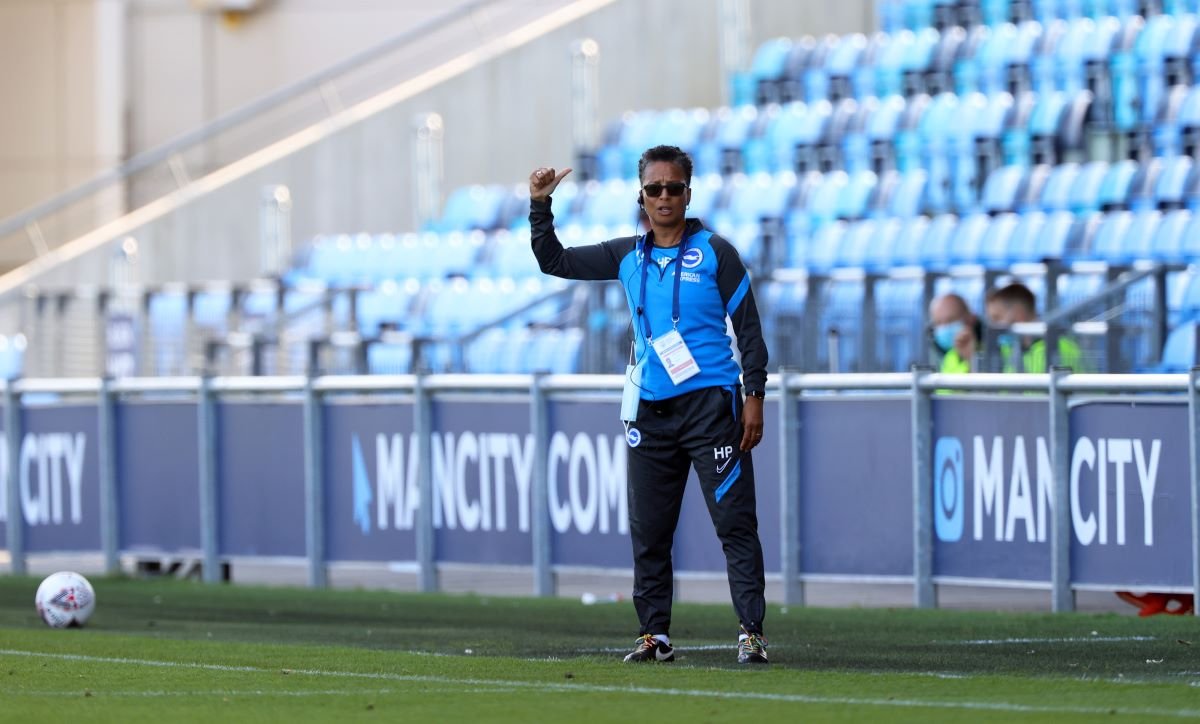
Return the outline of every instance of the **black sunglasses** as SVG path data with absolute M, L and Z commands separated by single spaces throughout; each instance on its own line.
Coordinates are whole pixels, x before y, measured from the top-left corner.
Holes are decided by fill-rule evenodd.
M 671 182 L 664 184 L 655 182 L 646 184 L 642 189 L 646 196 L 650 198 L 655 198 L 659 197 L 665 188 L 669 197 L 680 197 L 688 187 L 684 182 Z

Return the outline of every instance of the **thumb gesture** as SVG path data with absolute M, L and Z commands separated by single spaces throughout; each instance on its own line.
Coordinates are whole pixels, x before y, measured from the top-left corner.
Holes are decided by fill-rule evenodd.
M 572 168 L 566 168 L 559 172 L 552 168 L 538 168 L 530 174 L 529 189 L 531 200 L 542 201 L 549 197 L 565 177 L 571 173 Z

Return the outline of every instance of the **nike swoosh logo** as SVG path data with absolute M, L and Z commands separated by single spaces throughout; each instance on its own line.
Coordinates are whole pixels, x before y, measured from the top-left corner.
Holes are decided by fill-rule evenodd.
M 673 649 L 668 649 L 665 653 L 661 648 L 656 646 L 655 652 L 657 660 L 664 661 L 673 656 Z
M 716 466 L 716 472 L 719 474 L 723 473 L 725 469 L 733 458 L 729 458 L 722 464 Z

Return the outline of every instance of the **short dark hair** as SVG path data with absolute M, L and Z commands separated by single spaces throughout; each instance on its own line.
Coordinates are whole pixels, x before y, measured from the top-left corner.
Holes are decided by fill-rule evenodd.
M 646 167 L 651 163 L 660 162 L 667 162 L 672 163 L 679 167 L 683 172 L 689 185 L 692 177 L 693 163 L 689 155 L 679 147 L 668 145 L 660 145 L 647 149 L 642 155 L 638 164 L 638 174 L 639 182 L 643 180 Z
M 1031 313 L 1036 313 L 1036 298 L 1033 292 L 1025 285 L 1019 282 L 1015 282 L 998 289 L 990 290 L 985 297 L 987 302 L 997 302 L 1007 306 L 1018 305 L 1023 307 Z

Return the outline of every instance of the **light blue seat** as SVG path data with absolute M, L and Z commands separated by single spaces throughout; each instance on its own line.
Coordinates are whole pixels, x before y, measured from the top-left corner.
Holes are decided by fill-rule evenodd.
M 618 179 L 613 179 L 603 182 L 590 182 L 586 185 L 581 210 L 576 220 L 579 224 L 597 226 L 619 226 L 636 224 L 639 208 L 636 203 L 640 186 L 635 182 Z
M 1009 266 L 1016 263 L 1037 261 L 1037 243 L 1039 235 L 1048 218 L 1046 212 L 1032 211 L 1018 215 L 1016 225 L 1012 229 L 1004 246 L 1004 257 L 998 261 L 991 247 L 985 254 L 985 264 L 992 268 Z
M 1108 69 L 1111 79 L 1113 105 L 1112 112 L 1116 129 L 1121 132 L 1130 132 L 1136 129 L 1140 119 L 1140 109 L 1138 97 L 1140 91 L 1137 70 L 1137 57 L 1136 50 L 1137 40 L 1143 31 L 1145 23 L 1141 17 L 1136 15 L 1128 18 L 1123 24 L 1121 32 L 1117 34 L 1109 54 Z
M 638 156 L 648 147 L 660 145 L 673 145 L 689 151 L 697 146 L 711 119 L 711 115 L 707 109 L 699 108 L 690 109 L 670 108 L 658 113 L 645 146 L 640 149 L 634 149 Z M 637 177 L 635 173 L 631 178 Z
M 1192 261 L 1184 257 L 1184 236 L 1192 220 L 1192 212 L 1186 209 L 1171 210 L 1165 214 L 1154 235 L 1147 240 L 1147 246 L 1137 248 L 1138 258 L 1147 258 L 1171 264 L 1187 263 Z
M 942 39 L 942 34 L 934 28 L 924 28 L 917 31 L 913 43 L 906 48 L 900 64 L 901 82 L 901 92 L 907 96 L 929 92 L 925 81 L 926 73 L 932 63 L 935 50 Z
M 892 34 L 889 41 L 879 50 L 874 67 L 874 95 L 880 98 L 895 95 L 906 95 L 903 83 L 903 63 L 909 51 L 917 42 L 917 35 L 908 29 Z M 930 28 L 926 28 L 925 32 L 937 33 Z
M 1191 157 L 1181 156 L 1163 159 L 1163 168 L 1156 181 L 1154 191 L 1154 199 L 1156 207 L 1163 210 L 1182 209 L 1185 205 L 1185 184 L 1195 165 Z
M 1192 319 L 1173 328 L 1169 333 L 1163 349 L 1161 362 L 1154 371 L 1169 373 L 1182 373 L 1189 372 L 1197 363 L 1197 341 L 1198 325 L 1197 320 Z
M 758 170 L 804 172 L 818 169 L 816 149 L 823 130 L 833 110 L 828 101 L 819 101 L 810 105 L 798 102 L 785 105 L 768 125 L 760 144 L 748 142 L 744 150 L 747 172 Z
M 921 246 L 920 255 L 920 264 L 926 269 L 932 271 L 945 271 L 951 263 L 952 257 L 952 246 L 955 242 L 955 233 L 958 227 L 958 218 L 951 214 L 943 214 L 935 217 L 931 222 Z
M 796 184 L 795 175 L 790 173 L 772 174 L 763 173 L 750 176 L 740 175 L 730 178 L 727 183 L 728 203 L 722 208 L 710 213 L 710 221 L 719 229 L 726 229 L 747 224 L 759 224 L 764 218 L 783 219 L 792 190 Z
M 1085 251 L 1083 256 L 1087 259 L 1106 262 L 1110 264 L 1120 264 L 1125 263 L 1123 243 L 1125 236 L 1133 222 L 1133 215 L 1130 211 L 1112 211 L 1105 215 L 1091 242 L 1091 248 Z
M 898 175 L 900 176 L 888 203 L 887 212 L 890 217 L 909 218 L 923 213 L 925 193 L 928 182 L 928 174 L 921 168 Z
M 1048 212 L 1072 209 L 1071 198 L 1072 188 L 1080 173 L 1079 163 L 1069 162 L 1055 165 L 1052 169 L 1042 189 L 1040 207 Z
M 1026 177 L 1026 168 L 1018 166 L 1003 166 L 994 170 L 989 176 L 983 188 L 981 203 L 982 211 L 992 214 L 1014 211 L 1016 205 L 1017 194 Z
M 975 264 L 980 263 L 983 241 L 991 225 L 991 217 L 985 214 L 973 214 L 961 219 L 950 241 L 948 252 L 948 265 Z
M 944 93 L 934 98 L 921 119 L 918 131 L 921 165 L 927 171 L 929 179 L 926 189 L 926 207 L 930 213 L 943 213 L 952 210 L 950 139 L 954 129 L 967 109 L 963 108 L 955 94 Z
M 223 336 L 231 331 L 229 325 L 233 302 L 231 289 L 224 285 L 215 285 L 198 291 L 193 294 L 191 313 L 193 323 L 211 334 L 218 336 Z
M 1102 161 L 1094 161 L 1083 165 L 1071 186 L 1070 193 L 1068 198 L 1069 209 L 1077 214 L 1099 210 L 1101 187 L 1109 170 L 1109 163 Z
M 863 218 L 867 215 L 868 205 L 879 179 L 874 172 L 866 170 L 847 175 L 845 186 L 840 189 L 837 202 L 836 213 L 838 218 L 850 220 Z
M 1119 263 L 1129 264 L 1142 260 L 1153 260 L 1151 246 L 1164 219 L 1163 213 L 1157 210 L 1152 209 L 1135 212 L 1131 225 L 1121 240 L 1121 246 L 1118 257 Z
M 840 280 L 834 279 L 827 284 L 824 297 L 824 305 L 819 323 L 820 335 L 818 346 L 818 361 L 822 368 L 835 372 L 858 372 L 861 347 L 860 343 L 863 297 L 862 283 L 854 280 Z M 837 340 L 837 364 L 835 369 L 830 365 L 831 340 Z
M 921 279 L 883 279 L 876 285 L 876 321 L 877 357 L 884 371 L 908 371 L 914 363 L 925 362 L 925 337 L 923 325 L 924 312 L 923 287 Z
M 504 276 L 520 278 L 541 274 L 537 260 L 532 251 L 529 230 L 515 231 L 502 230 L 493 235 L 490 240 L 491 254 L 487 272 L 493 276 Z
M 820 274 L 827 273 L 835 267 L 847 228 L 847 223 L 840 221 L 823 225 L 807 243 L 803 258 L 804 266 L 811 272 Z
M 19 333 L 11 336 L 0 335 L 0 379 L 7 380 L 12 380 L 22 377 L 24 370 L 24 359 L 27 346 L 25 336 Z
M 386 330 L 404 330 L 412 318 L 411 311 L 412 303 L 420 289 L 419 282 L 410 279 L 407 283 L 386 283 L 358 294 L 355 311 L 359 332 L 366 337 L 374 337 Z
M 496 228 L 499 223 L 499 214 L 508 192 L 507 188 L 496 185 L 486 186 L 480 185 L 471 185 L 454 189 L 447 199 L 440 218 L 429 225 L 428 230 L 446 232 Z
M 776 82 L 783 76 L 786 63 L 795 43 L 791 38 L 776 38 L 762 43 L 755 53 L 749 73 L 755 89 L 755 102 L 761 104 L 779 101 L 776 89 Z
M 1154 157 L 1174 157 L 1180 155 L 1183 146 L 1180 116 L 1192 89 L 1184 85 L 1176 85 L 1168 88 L 1160 105 L 1150 131 Z
M 367 348 L 367 371 L 371 374 L 407 374 L 413 372 L 412 345 L 408 342 L 387 343 L 377 342 L 370 344 Z
M 149 295 L 146 306 L 148 337 L 154 368 L 151 373 L 161 375 L 182 375 L 190 372 L 187 356 L 188 295 L 183 288 L 167 288 Z
M 695 148 L 695 164 L 694 173 L 706 174 L 710 173 L 727 174 L 743 170 L 742 152 L 760 116 L 758 109 L 752 104 L 732 107 L 724 107 L 717 110 L 708 129 Z
M 920 266 L 922 245 L 925 238 L 929 231 L 930 222 L 928 218 L 924 216 L 909 217 L 904 221 L 901 229 L 897 235 L 891 251 L 891 265 L 898 267 Z
M 1049 258 L 1059 259 L 1069 263 L 1090 260 L 1095 237 L 1100 229 L 1105 218 L 1105 214 L 1098 212 L 1076 216 L 1070 232 L 1065 240 L 1066 245 L 1061 254 Z
M 527 346 L 519 331 L 500 328 L 491 328 L 486 330 L 472 341 L 464 351 L 467 372 L 500 374 L 516 372 L 514 348 L 523 350 Z
M 1100 210 L 1104 211 L 1129 208 L 1129 202 L 1131 187 L 1139 168 L 1136 162 L 1129 160 L 1124 160 L 1111 165 L 1100 186 L 1097 198 Z
M 859 32 L 841 37 L 841 41 L 830 50 L 821 69 L 812 69 L 805 74 L 805 87 L 809 102 L 827 99 L 833 101 L 853 96 L 852 77 L 862 55 L 869 43 L 867 37 Z
M 1056 211 L 1045 216 L 1044 220 L 1036 230 L 1030 229 L 1030 233 L 1018 235 L 1014 231 L 1014 237 L 1010 240 L 1009 255 L 1012 262 L 1039 262 L 1045 259 L 1061 259 L 1065 257 L 1068 242 L 1076 217 L 1069 211 Z
M 1176 19 L 1168 15 L 1159 15 L 1148 18 L 1134 46 L 1134 55 L 1137 69 L 1138 87 L 1138 120 L 1145 124 L 1153 121 L 1166 88 L 1164 75 L 1168 40 L 1175 29 Z
M 725 179 L 719 173 L 700 175 L 694 175 L 691 184 L 691 201 L 687 211 L 688 216 L 708 220 L 714 215 L 724 187 Z
M 882 99 L 874 112 L 868 117 L 865 132 L 867 148 L 873 170 L 877 172 L 895 167 L 897 163 L 897 150 L 894 145 L 897 141 L 902 122 L 909 110 L 909 101 L 902 97 L 893 95 Z M 914 100 L 914 106 L 922 111 L 929 101 L 928 96 L 921 96 Z
M 1005 269 L 1009 264 L 1009 246 L 1012 236 L 1020 225 L 1020 217 L 1013 213 L 1004 213 L 992 217 L 980 242 L 974 259 L 969 261 L 980 264 L 990 269 Z

